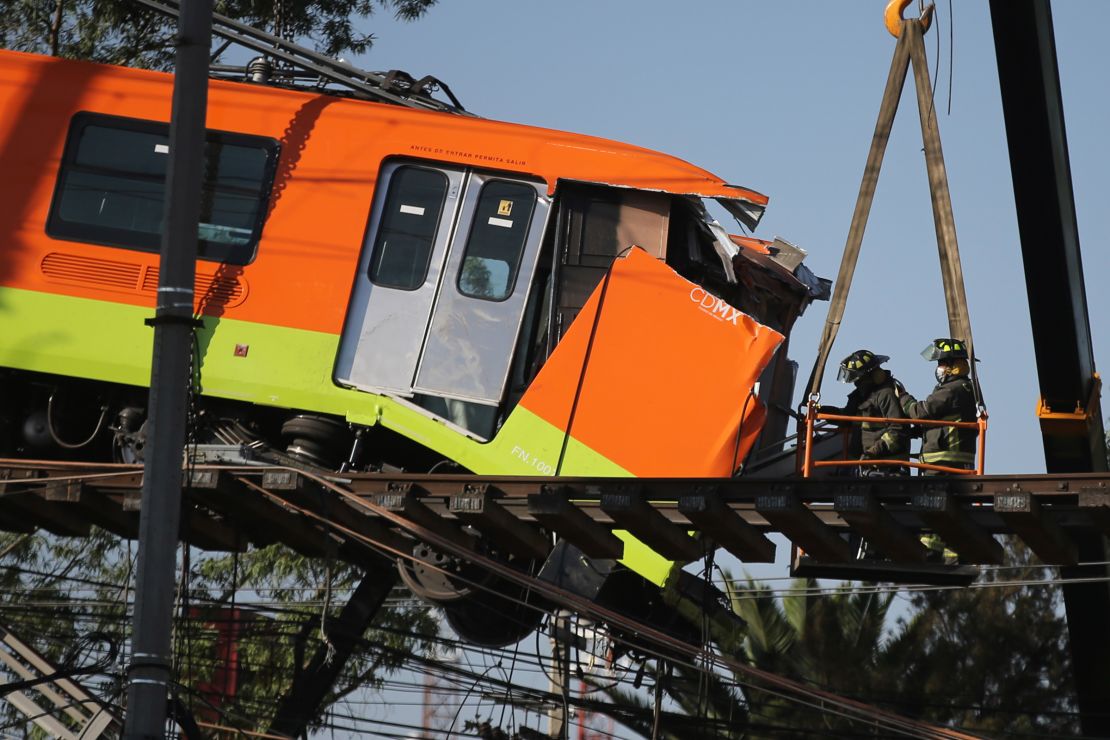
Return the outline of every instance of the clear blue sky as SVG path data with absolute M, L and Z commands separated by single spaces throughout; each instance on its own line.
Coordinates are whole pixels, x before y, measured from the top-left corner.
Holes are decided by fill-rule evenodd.
M 543 3 L 520 0 L 442 0 L 420 22 L 401 23 L 380 12 L 365 25 L 378 38 L 371 51 L 350 61 L 370 70 L 404 69 L 415 75 L 434 74 L 447 82 L 468 108 L 486 117 L 610 137 L 673 154 L 768 195 L 772 201 L 757 236 L 785 238 L 809 250 L 808 265 L 820 275 L 835 278 L 895 41 L 881 24 L 885 0 L 821 3 L 796 0 L 755 1 L 565 0 Z M 937 21 L 925 39 L 932 66 L 941 57 L 936 98 L 982 380 L 991 418 L 988 473 L 1043 472 L 1044 463 L 1034 411 L 1038 392 L 988 6 L 975 0 L 954 3 L 954 44 L 949 45 L 950 4 L 940 0 Z M 932 369 L 917 352 L 947 328 L 915 99 L 910 81 L 894 129 L 833 360 L 863 346 L 893 357 L 890 368 L 913 392 L 924 396 L 932 386 Z M 1110 368 L 1110 293 L 1104 285 L 1110 270 L 1110 210 L 1102 203 L 1110 188 L 1110 165 L 1102 139 L 1110 127 L 1110 97 L 1106 93 L 1107 50 L 1100 31 L 1110 26 L 1110 2 L 1070 0 L 1052 6 L 1097 368 Z M 828 303 L 818 303 L 801 319 L 793 335 L 792 355 L 809 374 Z M 835 404 L 848 389 L 827 372 L 822 397 Z M 951 115 L 947 114 L 950 51 L 954 51 Z

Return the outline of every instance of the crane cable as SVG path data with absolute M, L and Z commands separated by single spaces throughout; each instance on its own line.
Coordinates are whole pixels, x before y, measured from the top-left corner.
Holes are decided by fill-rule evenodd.
M 930 189 L 950 335 L 964 341 L 968 347 L 970 374 L 977 405 L 983 410 L 983 398 L 975 366 L 974 347 L 956 235 L 950 194 L 937 121 L 932 101 L 932 90 L 923 38 L 931 19 L 931 5 L 920 19 L 903 19 L 895 49 L 835 286 L 814 366 L 807 383 L 809 401 L 819 400 L 824 369 L 842 319 L 887 144 L 909 66 L 913 66 L 925 157 Z M 905 0 L 892 0 L 889 5 L 906 4 Z

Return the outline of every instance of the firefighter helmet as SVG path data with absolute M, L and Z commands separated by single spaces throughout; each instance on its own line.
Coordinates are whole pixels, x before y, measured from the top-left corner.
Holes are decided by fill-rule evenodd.
M 858 350 L 847 357 L 841 362 L 837 377 L 840 382 L 854 383 L 858 381 L 871 371 L 890 359 L 888 356 L 875 354 L 867 350 Z
M 928 361 L 948 361 L 961 359 L 967 360 L 969 356 L 966 344 L 961 340 L 949 338 L 937 338 L 921 352 L 921 356 Z

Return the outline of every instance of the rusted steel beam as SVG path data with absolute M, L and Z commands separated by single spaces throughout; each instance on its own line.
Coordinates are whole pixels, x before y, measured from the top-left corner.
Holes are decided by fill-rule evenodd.
M 755 562 L 774 563 L 776 547 L 773 542 L 721 501 L 718 486 L 698 488 L 693 494 L 679 497 L 677 509 L 701 531 L 708 535 L 713 541 L 744 562 Z
M 85 537 L 90 533 L 90 522 L 81 515 L 78 507 L 65 503 L 47 501 L 38 491 L 0 496 L 0 510 L 9 518 L 26 520 L 54 534 L 65 536 Z
M 238 522 L 253 541 L 268 544 L 280 541 L 301 554 L 310 557 L 321 557 L 327 555 L 332 546 L 328 534 L 300 515 L 281 508 L 260 497 L 246 486 L 223 471 L 206 469 L 192 471 L 184 483 L 191 498 L 206 507 L 223 515 L 230 520 Z
M 411 483 L 392 483 L 387 493 L 374 495 L 374 501 L 377 506 L 400 515 L 459 546 L 474 550 L 475 538 L 465 533 L 456 525 L 438 514 L 422 501 L 418 491 Z
M 637 486 L 627 484 L 623 487 L 601 493 L 601 508 L 621 528 L 625 529 L 663 556 L 673 560 L 694 560 L 704 556 L 704 544 L 689 536 L 683 528 L 669 521 L 646 501 Z
M 854 555 L 848 543 L 820 520 L 800 499 L 792 486 L 779 486 L 777 492 L 757 497 L 755 508 L 773 527 L 780 531 L 807 554 L 822 562 L 843 562 L 852 559 Z
M 40 485 L 39 479 L 43 478 L 45 474 L 43 470 L 32 468 L 8 467 L 0 467 L 0 496 L 6 496 L 26 492 L 32 490 Z
M 1092 488 L 1081 489 L 1078 495 L 1078 508 L 1085 513 L 1093 525 L 1105 535 L 1110 536 L 1110 490 L 1104 488 L 1090 487 Z
M 967 512 L 947 489 L 946 484 L 932 484 L 926 491 L 913 497 L 912 507 L 929 527 L 940 536 L 948 547 L 958 553 L 961 560 L 977 563 L 1002 564 L 1003 560 L 1003 548 L 990 534 L 972 521 Z
M 967 586 L 979 576 L 979 567 L 970 565 L 945 565 L 937 563 L 899 562 L 880 560 L 854 560 L 844 563 L 824 564 L 804 556 L 795 560 L 791 569 L 791 575 L 798 577 L 895 583 Z
M 568 499 L 565 491 L 554 486 L 543 486 L 540 492 L 528 496 L 528 512 L 544 527 L 555 532 L 563 539 L 573 544 L 587 556 L 597 558 L 620 559 L 623 555 L 623 542 L 606 527 L 589 516 Z
M 218 552 L 246 552 L 249 543 L 247 536 L 233 527 L 190 505 L 186 505 L 182 511 L 180 526 L 180 539 L 202 550 Z
M 868 483 L 861 483 L 846 487 L 845 492 L 834 496 L 834 510 L 858 533 L 885 556 L 894 560 L 921 563 L 925 562 L 928 551 L 916 534 L 900 524 L 879 504 Z
M 365 508 L 355 509 L 339 497 L 294 471 L 286 470 L 276 470 L 264 472 L 261 484 L 265 489 L 297 506 L 310 510 L 327 520 L 385 548 L 385 554 L 411 553 L 413 541 L 390 528 Z
M 1014 491 L 1009 493 L 995 495 L 994 509 L 1011 530 L 1021 538 L 1045 564 L 1060 565 L 1075 565 L 1078 561 L 1077 549 L 1075 544 L 1054 521 L 1052 514 L 1039 505 L 1031 492 Z
M 79 503 L 86 489 L 80 480 L 64 480 L 53 481 L 48 478 L 43 481 L 42 488 L 37 491 L 46 501 L 75 503 Z
M 126 539 L 137 539 L 138 533 L 139 518 L 135 511 L 125 510 L 122 499 L 118 500 L 110 496 L 94 491 L 86 491 L 82 495 L 79 505 L 82 515 L 95 525 Z
M 479 484 L 467 484 L 460 495 L 452 496 L 449 503 L 449 511 L 462 521 L 474 527 L 512 554 L 541 559 L 546 557 L 551 548 L 551 543 L 539 530 L 515 517 L 497 502 L 494 489 L 489 485 Z

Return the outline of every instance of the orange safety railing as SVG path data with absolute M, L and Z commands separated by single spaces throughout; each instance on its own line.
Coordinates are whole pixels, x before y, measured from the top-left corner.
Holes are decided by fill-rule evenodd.
M 815 467 L 852 467 L 893 466 L 935 471 L 958 475 L 983 475 L 985 462 L 985 442 L 987 427 L 987 417 L 985 411 L 980 410 L 975 422 L 958 422 L 924 419 L 868 417 L 820 413 L 817 404 L 811 402 L 807 406 L 805 425 L 805 439 L 802 469 L 803 477 L 810 477 Z M 815 425 L 817 421 L 850 422 L 877 422 L 902 425 L 939 426 L 977 430 L 977 463 L 974 469 L 961 468 L 899 459 L 824 460 L 816 461 L 812 459 L 812 448 Z

